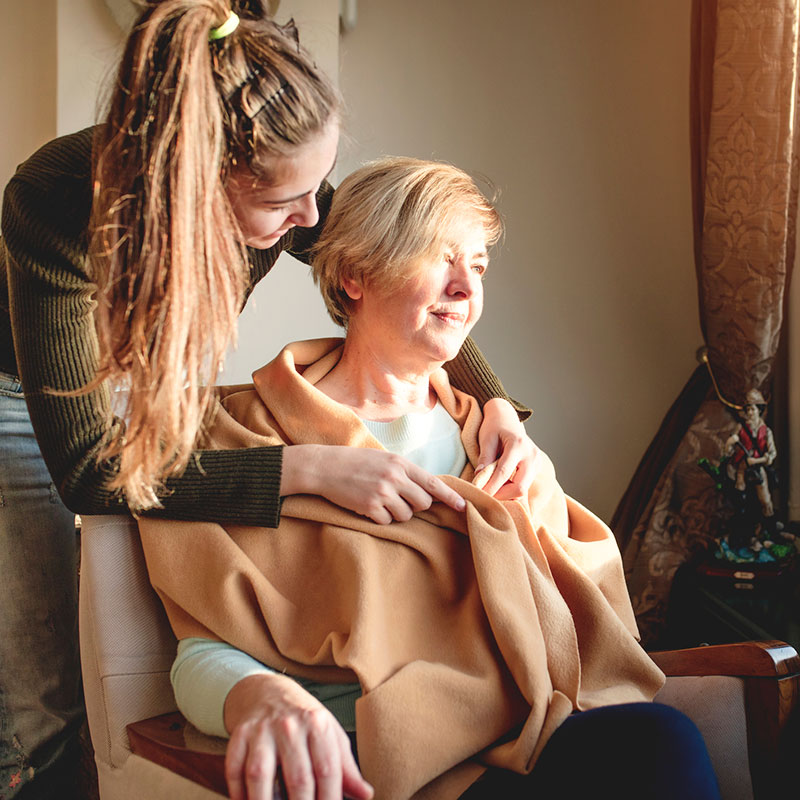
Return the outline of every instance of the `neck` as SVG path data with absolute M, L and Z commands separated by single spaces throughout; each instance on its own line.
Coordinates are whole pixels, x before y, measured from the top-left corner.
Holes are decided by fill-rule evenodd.
M 357 336 L 347 335 L 341 359 L 334 368 L 317 383 L 316 387 L 332 399 L 349 407 L 361 418 L 376 421 L 390 421 L 406 414 L 429 411 L 435 404 L 435 395 L 430 385 L 430 374 L 442 364 L 412 365 L 400 355 L 391 356 L 364 342 Z

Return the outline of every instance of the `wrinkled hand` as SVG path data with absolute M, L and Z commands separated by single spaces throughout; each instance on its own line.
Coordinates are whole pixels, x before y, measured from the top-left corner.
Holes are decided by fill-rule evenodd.
M 380 524 L 409 520 L 415 512 L 429 508 L 434 500 L 442 501 L 457 511 L 464 510 L 465 501 L 439 478 L 395 454 L 378 449 L 324 445 L 292 445 L 284 448 L 281 494 L 307 493 L 319 495 L 342 507 L 367 517 Z
M 362 778 L 352 754 L 348 737 L 331 713 L 292 679 L 280 674 L 257 674 L 239 681 L 229 693 L 224 706 L 225 726 L 231 733 L 225 760 L 225 773 L 231 800 L 272 800 L 277 768 L 280 764 L 288 800 L 342 800 L 343 796 L 357 800 L 371 800 L 373 788 Z
M 538 448 L 528 436 L 513 407 L 508 401 L 494 397 L 483 406 L 484 418 L 478 434 L 480 453 L 478 465 L 473 483 L 499 500 L 512 500 L 526 495 L 535 477 L 537 465 Z

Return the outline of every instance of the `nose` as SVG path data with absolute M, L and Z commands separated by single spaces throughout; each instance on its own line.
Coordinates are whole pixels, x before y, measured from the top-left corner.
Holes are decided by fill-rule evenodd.
M 479 274 L 473 270 L 469 259 L 459 256 L 451 261 L 447 287 L 448 296 L 465 299 L 471 299 L 482 285 Z
M 313 227 L 319 221 L 319 214 L 316 201 L 316 194 L 312 192 L 298 199 L 296 208 L 293 211 L 289 219 L 295 225 L 302 227 Z

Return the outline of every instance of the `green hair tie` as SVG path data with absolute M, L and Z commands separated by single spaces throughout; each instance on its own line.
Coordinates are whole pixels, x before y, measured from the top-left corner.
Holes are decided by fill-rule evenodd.
M 233 32 L 238 26 L 240 21 L 238 15 L 231 11 L 228 17 L 223 24 L 216 28 L 212 28 L 209 33 L 209 41 L 214 41 L 224 38 Z

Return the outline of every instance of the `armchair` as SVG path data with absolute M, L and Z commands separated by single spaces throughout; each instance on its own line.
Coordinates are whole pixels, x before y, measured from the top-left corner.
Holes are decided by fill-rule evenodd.
M 225 742 L 199 733 L 177 711 L 168 675 L 177 645 L 158 598 L 150 586 L 135 522 L 126 517 L 84 517 L 81 536 L 80 614 L 81 653 L 88 720 L 97 763 L 101 800 L 134 800 L 143 797 L 176 800 L 218 800 L 226 795 L 223 767 Z M 781 755 L 796 735 L 798 695 L 800 691 L 800 658 L 794 649 L 781 642 L 748 642 L 650 654 L 670 678 L 656 700 L 679 708 L 696 722 L 706 740 L 725 800 L 759 800 L 776 797 L 777 788 L 790 788 L 787 764 Z

